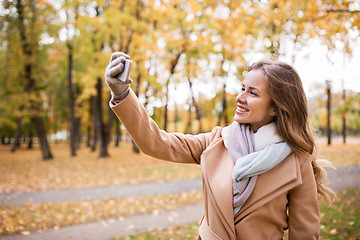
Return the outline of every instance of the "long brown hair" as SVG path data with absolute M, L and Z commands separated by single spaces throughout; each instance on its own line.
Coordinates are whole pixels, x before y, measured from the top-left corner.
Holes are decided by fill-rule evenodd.
M 278 134 L 297 152 L 302 153 L 306 152 L 313 156 L 312 165 L 317 186 L 318 196 L 328 204 L 330 204 L 336 197 L 335 193 L 325 185 L 326 177 L 326 171 L 316 162 L 316 143 L 310 126 L 307 100 L 300 77 L 294 68 L 287 64 L 282 62 L 262 60 L 253 64 L 248 69 L 248 71 L 255 70 L 262 70 L 264 74 L 269 93 L 275 107 L 276 115 L 274 121 L 277 127 Z

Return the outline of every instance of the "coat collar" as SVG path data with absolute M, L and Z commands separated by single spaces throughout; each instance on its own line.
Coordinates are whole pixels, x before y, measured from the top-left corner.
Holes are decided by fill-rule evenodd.
M 203 186 L 205 193 L 205 197 L 204 201 L 206 217 L 217 217 L 221 223 L 213 223 L 218 226 L 222 224 L 229 236 L 235 236 L 234 224 L 244 217 L 272 200 L 280 195 L 301 184 L 302 181 L 299 162 L 295 153 L 291 154 L 279 164 L 270 170 L 258 176 L 257 182 L 253 191 L 249 198 L 237 214 L 234 221 L 232 203 L 232 189 L 233 181 L 231 175 L 234 165 L 233 161 L 224 145 L 221 137 L 205 150 L 202 157 L 201 165 L 203 176 Z M 207 220 L 211 229 L 211 221 Z

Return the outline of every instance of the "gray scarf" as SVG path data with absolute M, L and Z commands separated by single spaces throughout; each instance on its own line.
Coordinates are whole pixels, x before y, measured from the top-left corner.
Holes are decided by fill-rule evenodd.
M 234 217 L 246 201 L 250 196 L 255 186 L 257 179 L 257 175 L 265 172 L 271 169 L 288 156 L 291 152 L 291 148 L 277 136 L 265 136 L 277 134 L 271 131 L 271 129 L 277 129 L 273 123 L 262 127 L 258 131 L 262 138 L 269 139 L 268 144 L 264 146 L 266 148 L 260 149 L 256 149 L 255 145 L 254 134 L 249 125 L 234 122 L 227 127 L 223 128 L 222 133 L 224 144 L 235 163 L 232 176 L 234 181 L 233 186 L 233 199 Z M 270 129 L 270 131 L 264 131 L 264 129 Z

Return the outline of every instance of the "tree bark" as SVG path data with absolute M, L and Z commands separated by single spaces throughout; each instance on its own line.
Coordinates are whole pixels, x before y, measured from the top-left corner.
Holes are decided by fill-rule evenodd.
M 81 118 L 79 117 L 75 117 L 75 149 L 80 149 L 81 139 Z
M 199 105 L 197 103 L 195 99 L 193 90 L 192 86 L 192 82 L 190 77 L 188 77 L 188 81 L 191 95 L 192 103 L 192 104 L 195 108 L 196 117 L 199 122 L 199 131 L 197 132 L 201 133 L 203 131 L 202 128 L 201 118 L 202 118 L 201 114 L 201 110 Z
M 87 131 L 87 147 L 90 147 L 91 145 L 91 128 L 92 127 L 88 126 Z
M 192 133 L 192 124 L 191 109 L 191 104 L 189 104 L 188 113 L 188 120 L 187 125 L 185 131 L 187 133 Z
M 47 139 L 47 135 L 44 126 L 43 119 L 39 117 L 32 117 L 31 119 L 34 125 L 38 135 L 42 152 L 43 158 L 45 160 L 49 160 L 53 158 L 52 154 L 51 154 Z
M 76 138 L 75 140 L 76 135 L 75 130 L 76 132 L 75 126 L 74 107 L 74 97 L 72 79 L 72 65 L 73 67 L 72 59 L 73 61 L 72 52 L 72 47 L 70 43 L 67 44 L 68 52 L 68 88 L 69 106 L 69 110 L 70 130 L 70 150 L 71 156 L 76 156 L 76 143 L 75 145 Z
M 102 106 L 102 81 L 100 77 L 98 77 L 97 80 L 96 88 L 95 105 L 95 110 L 96 114 L 94 115 L 96 127 L 97 129 L 97 134 L 99 138 L 100 148 L 100 153 L 99 157 L 103 158 L 109 156 L 109 155 L 107 151 L 107 142 L 106 130 L 104 124 L 102 120 L 102 111 L 103 113 Z
M 175 69 L 179 61 L 181 54 L 186 51 L 184 49 L 179 52 L 171 63 L 170 66 L 170 75 L 166 83 L 166 100 L 164 112 L 164 131 L 167 131 L 168 115 L 168 102 L 169 98 L 168 91 L 171 77 L 172 77 L 175 71 Z
M 30 128 L 29 136 L 28 145 L 27 144 L 27 149 L 32 149 L 33 145 L 33 132 Z
M 119 121 L 116 121 L 115 126 L 115 132 L 116 136 L 115 141 L 115 147 L 118 147 L 121 140 L 121 136 L 120 123 Z
M 15 152 L 17 147 L 18 147 L 19 143 L 20 132 L 21 128 L 22 122 L 23 117 L 19 117 L 17 121 L 16 130 L 15 129 L 14 139 L 15 137 L 13 145 L 11 149 L 11 152 Z
M 95 151 L 96 149 L 97 141 L 98 137 L 98 133 L 97 126 L 98 128 L 96 121 L 96 117 L 94 117 L 98 114 L 96 110 L 96 98 L 95 96 L 91 96 L 91 108 L 92 114 L 91 114 L 93 118 L 93 134 L 91 146 L 91 151 Z
M 168 103 L 169 93 L 168 95 L 169 88 L 170 76 L 166 83 L 166 101 L 164 109 L 164 125 L 163 130 L 166 131 L 167 131 L 168 115 Z
M 106 145 L 108 145 L 110 143 L 111 139 L 111 129 L 113 128 L 114 124 L 114 123 L 116 116 L 110 107 L 109 109 L 108 107 L 108 120 L 106 128 L 106 133 L 107 141 Z
M 330 80 L 326 80 L 327 90 L 327 129 L 328 145 L 331 145 L 331 134 L 332 136 L 331 127 L 331 94 L 331 82 Z
M 29 93 L 29 95 L 36 94 L 35 87 L 35 80 L 33 74 L 33 67 L 32 63 L 33 51 L 26 35 L 26 31 L 24 15 L 24 7 L 21 0 L 16 0 L 16 7 L 18 15 L 18 25 L 23 54 L 25 59 L 24 71 L 26 80 L 25 88 L 25 92 Z M 35 126 L 40 142 L 43 158 L 45 160 L 52 159 L 53 157 L 51 153 L 47 139 L 47 135 L 42 118 L 36 116 L 32 116 L 31 119 Z M 31 110 L 37 113 L 40 111 L 40 107 L 38 103 L 36 103 L 32 100 L 29 101 Z M 33 17 L 34 19 L 37 13 L 33 12 Z
M 226 87 L 226 83 L 225 81 L 223 85 L 222 98 L 222 109 L 220 113 L 219 114 L 218 121 L 218 125 L 220 125 L 222 120 L 223 118 L 226 126 L 227 124 L 228 126 L 229 121 L 227 113 L 227 107 L 226 90 L 225 92 Z

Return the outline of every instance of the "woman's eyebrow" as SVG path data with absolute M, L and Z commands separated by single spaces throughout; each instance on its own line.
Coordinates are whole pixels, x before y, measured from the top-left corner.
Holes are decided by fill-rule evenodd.
M 248 88 L 252 90 L 258 90 L 256 91 L 260 92 L 258 88 L 254 87 L 249 86 L 251 87 Z

